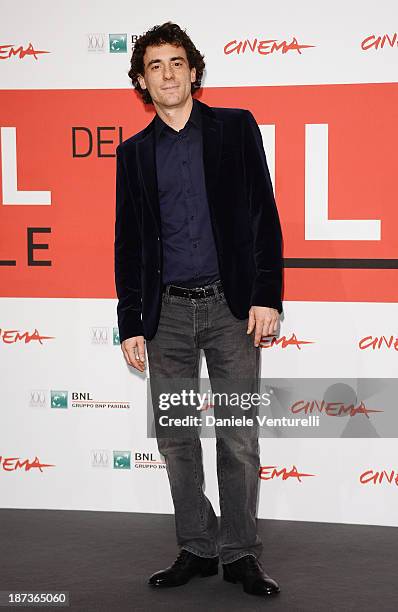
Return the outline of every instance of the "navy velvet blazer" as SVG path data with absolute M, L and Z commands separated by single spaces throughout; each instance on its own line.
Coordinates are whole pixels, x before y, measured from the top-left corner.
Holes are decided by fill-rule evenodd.
M 203 143 L 203 159 L 207 194 L 221 277 L 227 302 L 233 315 L 239 319 L 246 319 L 251 305 L 272 307 L 282 312 L 281 294 L 283 265 L 281 227 L 259 127 L 250 111 L 245 109 L 211 107 L 198 100 L 202 115 Z M 154 125 L 154 119 L 142 130 L 116 147 L 116 208 L 114 249 L 115 281 L 118 300 L 117 310 L 120 341 L 140 334 L 150 341 L 156 333 L 160 315 L 162 288 L 162 235 L 156 171 Z

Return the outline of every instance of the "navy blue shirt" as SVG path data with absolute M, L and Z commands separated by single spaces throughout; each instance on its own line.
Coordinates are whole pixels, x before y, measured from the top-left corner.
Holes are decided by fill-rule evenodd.
M 158 187 L 162 230 L 161 235 L 163 250 L 163 284 L 175 284 L 186 287 L 194 287 L 214 282 L 220 278 L 217 255 L 207 198 L 203 164 L 201 111 L 195 99 L 193 99 L 193 107 L 188 121 L 179 132 L 168 126 L 157 114 L 155 118 L 156 159 Z

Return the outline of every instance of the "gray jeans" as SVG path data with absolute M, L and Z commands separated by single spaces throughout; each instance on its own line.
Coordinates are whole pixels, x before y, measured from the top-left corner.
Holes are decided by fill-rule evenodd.
M 236 428 L 226 436 L 220 435 L 216 426 L 217 471 L 221 517 L 219 530 L 216 516 L 210 501 L 203 491 L 204 478 L 200 437 L 156 437 L 159 450 L 164 457 L 174 506 L 177 542 L 179 546 L 199 556 L 208 557 L 219 555 L 223 563 L 228 563 L 247 555 L 259 557 L 262 551 L 262 543 L 257 533 L 256 512 L 260 468 L 258 433 L 254 428 L 242 430 Z M 254 346 L 254 334 L 246 334 L 248 319 L 239 320 L 232 314 L 222 291 L 217 290 L 216 295 L 198 299 L 163 294 L 159 325 L 155 337 L 146 341 L 152 399 L 159 380 L 178 378 L 192 378 L 194 389 L 198 387 L 200 349 L 204 350 L 212 391 L 217 392 L 217 379 L 244 379 L 249 382 L 246 391 L 258 392 L 259 377 L 260 349 Z

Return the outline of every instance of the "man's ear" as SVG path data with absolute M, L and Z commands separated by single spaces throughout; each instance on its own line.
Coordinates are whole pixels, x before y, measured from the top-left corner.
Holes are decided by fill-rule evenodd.
M 196 78 L 196 68 L 194 67 L 192 68 L 191 69 L 191 81 L 192 83 L 195 82 Z
M 142 89 L 146 89 L 146 86 L 144 77 L 141 75 L 137 75 L 137 78 Z

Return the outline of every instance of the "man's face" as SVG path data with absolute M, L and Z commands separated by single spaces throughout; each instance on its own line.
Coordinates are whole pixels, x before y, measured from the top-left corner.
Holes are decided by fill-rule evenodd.
M 191 83 L 195 81 L 196 77 L 196 68 L 190 69 L 186 53 L 184 48 L 180 46 L 174 46 L 170 44 L 164 44 L 160 46 L 147 46 L 144 56 L 144 75 L 139 75 L 138 78 L 140 84 L 143 89 L 147 88 L 156 107 L 157 106 L 169 108 L 182 106 L 191 94 Z

